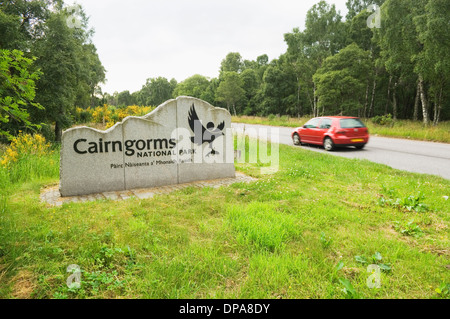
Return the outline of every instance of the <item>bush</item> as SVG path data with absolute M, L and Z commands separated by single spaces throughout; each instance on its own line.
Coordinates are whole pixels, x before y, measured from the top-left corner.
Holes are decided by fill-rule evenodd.
M 391 114 L 387 114 L 389 115 L 377 116 L 371 119 L 371 121 L 375 124 L 377 124 L 383 126 L 392 126 L 394 123 L 393 119 Z
M 88 123 L 92 121 L 92 112 L 90 108 L 86 109 L 84 109 L 77 107 L 76 110 L 75 115 L 75 119 L 76 123 Z

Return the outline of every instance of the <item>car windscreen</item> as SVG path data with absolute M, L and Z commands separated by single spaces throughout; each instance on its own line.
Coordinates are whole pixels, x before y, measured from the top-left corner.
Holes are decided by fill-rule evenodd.
M 340 122 L 340 127 L 343 128 L 364 128 L 365 126 L 360 119 L 341 119 Z

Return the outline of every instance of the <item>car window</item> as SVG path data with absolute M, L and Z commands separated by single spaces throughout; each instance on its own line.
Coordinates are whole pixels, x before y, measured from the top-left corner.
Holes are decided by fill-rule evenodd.
M 317 128 L 319 124 L 320 119 L 318 118 L 314 118 L 316 119 L 313 119 L 307 122 L 305 125 L 306 128 Z
M 340 122 L 340 127 L 343 128 L 364 128 L 365 126 L 360 119 L 341 119 Z
M 332 125 L 332 120 L 330 119 L 323 119 L 320 124 L 320 129 L 330 129 Z

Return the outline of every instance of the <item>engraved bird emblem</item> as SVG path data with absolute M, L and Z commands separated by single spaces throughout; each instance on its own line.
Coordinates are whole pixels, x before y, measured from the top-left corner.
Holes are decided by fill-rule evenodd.
M 191 138 L 192 143 L 200 146 L 204 144 L 204 143 L 208 143 L 211 150 L 206 156 L 215 155 L 219 155 L 220 153 L 214 149 L 212 145 L 215 140 L 219 137 L 225 135 L 223 131 L 225 127 L 225 121 L 221 122 L 217 127 L 213 122 L 210 122 L 204 127 L 197 114 L 195 108 L 194 103 L 189 112 L 188 117 L 189 125 L 194 134 Z

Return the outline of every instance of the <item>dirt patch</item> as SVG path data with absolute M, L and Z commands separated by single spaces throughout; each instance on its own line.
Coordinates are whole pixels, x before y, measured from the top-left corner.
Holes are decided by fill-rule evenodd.
M 448 249 L 444 249 L 432 246 L 429 246 L 424 248 L 420 251 L 424 252 L 428 252 L 431 253 L 436 254 L 439 256 L 443 256 L 450 257 L 450 250 Z
M 342 270 L 346 276 L 347 278 L 348 276 L 351 277 L 353 279 L 357 276 L 358 276 L 361 271 L 360 269 L 356 268 L 347 267 L 343 267 Z
M 11 279 L 11 283 L 13 284 L 12 295 L 14 298 L 21 299 L 30 299 L 31 295 L 34 290 L 36 286 L 34 276 L 30 271 L 26 270 L 21 270 L 16 276 Z

